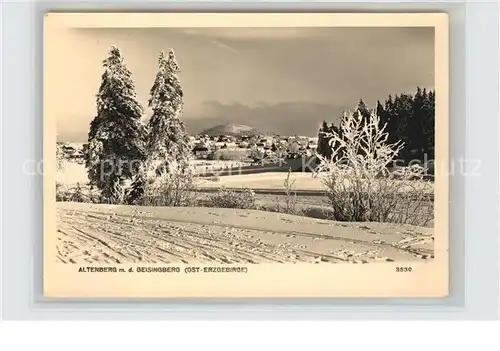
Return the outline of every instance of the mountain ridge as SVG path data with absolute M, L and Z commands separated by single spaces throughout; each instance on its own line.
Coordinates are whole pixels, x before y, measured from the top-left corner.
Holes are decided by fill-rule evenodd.
M 226 123 L 224 124 L 220 124 L 210 128 L 204 130 L 200 133 L 198 133 L 202 135 L 215 136 L 225 135 L 234 136 L 251 135 L 260 134 L 256 129 L 252 127 L 247 125 L 230 123 Z

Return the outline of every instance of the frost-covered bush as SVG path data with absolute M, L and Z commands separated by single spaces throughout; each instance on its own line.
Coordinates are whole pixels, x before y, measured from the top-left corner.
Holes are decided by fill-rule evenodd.
M 60 201 L 61 202 L 65 201 L 69 201 L 70 194 L 67 188 L 67 187 L 60 183 L 57 183 L 56 181 L 56 201 Z
M 93 202 L 92 194 L 90 193 L 86 194 L 78 182 L 76 185 L 76 187 L 72 188 L 61 184 L 56 182 L 56 201 L 67 202 Z
M 209 207 L 225 208 L 244 209 L 257 209 L 256 196 L 254 191 L 250 189 L 242 189 L 242 191 L 237 191 L 229 190 L 225 188 L 222 188 L 210 196 L 208 200 Z
M 385 125 L 380 127 L 380 119 L 373 111 L 368 118 L 360 113 L 353 113 L 345 114 L 341 122 L 338 132 L 334 130 L 326 135 L 330 140 L 330 145 L 332 152 L 329 158 L 318 155 L 320 163 L 315 173 L 322 173 L 322 180 L 336 220 L 343 221 L 369 221 L 406 223 L 418 225 L 426 225 L 433 219 L 433 189 L 432 184 L 424 179 L 425 169 L 421 167 L 400 167 L 397 174 L 389 172 L 388 165 L 394 162 L 403 147 L 403 142 L 388 143 L 388 134 L 385 130 Z
M 253 159 L 255 162 L 262 161 L 266 158 L 266 154 L 264 148 L 255 146 L 250 149 L 249 158 Z
M 151 206 L 192 206 L 195 202 L 197 197 L 195 177 L 193 168 L 176 162 L 173 160 L 168 164 L 163 163 L 159 164 L 153 164 L 146 170 L 142 170 L 132 187 L 128 197 L 129 203 L 138 205 Z M 141 183 L 138 187 L 139 180 Z
M 291 169 L 289 169 L 286 177 L 283 183 L 283 188 L 285 192 L 285 196 L 283 201 L 277 201 L 275 208 L 276 213 L 277 212 L 295 215 L 299 215 L 303 212 L 299 209 L 298 204 L 297 191 L 296 193 L 295 180 L 291 180 Z

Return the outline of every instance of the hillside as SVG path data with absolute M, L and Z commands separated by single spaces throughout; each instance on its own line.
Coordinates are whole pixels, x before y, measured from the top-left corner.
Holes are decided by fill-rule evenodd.
M 200 134 L 211 136 L 229 135 L 232 136 L 253 135 L 258 133 L 258 131 L 252 127 L 245 125 L 234 124 L 228 123 L 229 124 L 220 125 L 204 130 Z

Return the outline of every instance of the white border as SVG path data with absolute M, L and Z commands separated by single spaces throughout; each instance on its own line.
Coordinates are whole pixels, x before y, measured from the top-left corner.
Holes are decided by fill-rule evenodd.
M 2 173 L 2 289 L 3 317 L 10 319 L 90 319 L 229 318 L 238 319 L 253 318 L 316 319 L 320 318 L 353 319 L 485 319 L 498 318 L 498 142 L 498 3 L 467 1 L 466 6 L 453 1 L 376 4 L 357 3 L 337 4 L 314 3 L 315 10 L 340 9 L 407 10 L 440 9 L 450 12 L 451 34 L 451 116 L 451 147 L 452 157 L 463 155 L 487 160 L 482 178 L 470 179 L 456 177 L 451 184 L 452 239 L 450 243 L 452 283 L 452 296 L 444 300 L 346 300 L 294 301 L 283 304 L 271 300 L 229 304 L 225 301 L 182 304 L 182 300 L 170 305 L 157 302 L 144 304 L 98 302 L 76 303 L 45 303 L 39 299 L 41 289 L 40 268 L 41 256 L 41 178 L 23 176 L 19 167 L 22 161 L 28 159 L 41 159 L 41 98 L 40 93 L 41 15 L 45 10 L 86 10 L 98 8 L 97 1 L 90 0 L 85 3 L 40 3 L 35 7 L 32 2 L 2 3 L 2 31 L 10 34 L 2 36 L 2 101 L 1 136 L 2 154 L 0 158 Z M 111 10 L 122 9 L 137 10 L 166 8 L 175 9 L 227 9 L 228 3 L 209 4 L 173 3 L 169 5 L 136 1 L 121 2 L 99 6 Z M 281 3 L 266 8 L 297 10 L 310 9 L 312 5 L 297 2 Z M 265 8 L 264 4 L 241 3 L 232 6 L 236 10 Z M 456 330 L 449 342 L 465 334 Z

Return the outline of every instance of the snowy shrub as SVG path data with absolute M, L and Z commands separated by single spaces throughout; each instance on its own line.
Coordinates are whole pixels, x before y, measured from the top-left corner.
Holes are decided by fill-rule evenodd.
M 89 194 L 85 194 L 82 188 L 78 182 L 76 185 L 76 187 L 72 188 L 63 185 L 59 183 L 56 183 L 56 201 L 67 202 L 91 202 L 91 198 Z
M 225 188 L 222 188 L 210 196 L 208 202 L 211 207 L 223 208 L 246 209 L 257 209 L 256 200 L 256 196 L 253 190 L 249 189 L 242 189 L 242 191 L 235 191 L 229 190 Z
M 76 187 L 71 195 L 70 200 L 70 201 L 77 202 L 86 202 L 86 199 L 84 195 L 81 187 L 79 183 L 77 183 Z
M 147 171 L 142 171 L 140 175 L 132 185 L 128 198 L 128 203 L 132 204 L 148 206 L 191 206 L 196 202 L 197 194 L 197 190 L 193 168 L 186 165 L 172 161 L 168 164 L 154 164 L 149 167 Z M 135 185 L 140 182 L 140 187 Z
M 424 180 L 425 169 L 416 167 L 401 167 L 396 176 L 388 171 L 387 166 L 393 162 L 403 147 L 403 143 L 399 142 L 389 144 L 387 140 L 389 135 L 385 130 L 385 125 L 381 127 L 379 118 L 373 111 L 368 117 L 358 113 L 352 113 L 344 115 L 338 132 L 334 130 L 327 134 L 332 151 L 329 158 L 319 155 L 320 163 L 315 173 L 322 173 L 322 179 L 335 219 L 341 221 L 368 221 L 405 223 L 417 225 L 426 225 L 433 219 L 433 190 L 432 183 Z
M 264 149 L 260 147 L 252 147 L 250 150 L 249 158 L 253 159 L 255 161 L 261 161 L 265 159 L 266 158 L 266 154 Z
M 69 201 L 70 194 L 68 190 L 65 186 L 61 184 L 56 182 L 56 201 L 60 201 L 61 202 L 65 201 Z
M 291 180 L 291 169 L 289 169 L 285 181 L 284 179 L 283 187 L 285 191 L 285 197 L 284 201 L 277 201 L 275 209 L 276 212 L 290 214 L 295 215 L 299 215 L 303 213 L 298 207 L 298 200 L 295 185 L 295 180 Z

